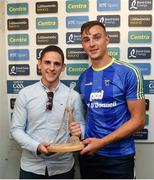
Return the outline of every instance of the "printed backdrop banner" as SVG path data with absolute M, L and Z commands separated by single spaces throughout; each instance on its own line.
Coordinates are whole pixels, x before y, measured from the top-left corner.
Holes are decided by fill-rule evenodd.
M 69 86 L 75 86 L 78 78 L 81 73 L 90 66 L 89 58 L 84 51 L 81 45 L 81 41 L 80 28 L 83 23 L 89 20 L 97 20 L 105 24 L 108 33 L 110 37 L 110 42 L 108 49 L 110 55 L 120 60 L 126 61 L 136 66 L 142 73 L 144 77 L 144 87 L 146 99 L 146 124 L 145 128 L 134 135 L 136 142 L 150 143 L 154 143 L 154 132 L 152 128 L 154 124 L 152 117 L 154 117 L 154 111 L 152 112 L 154 108 L 154 63 L 152 63 L 152 57 L 154 57 L 154 52 L 151 50 L 154 45 L 153 35 L 154 29 L 153 21 L 154 7 L 152 0 L 86 0 L 56 0 L 52 1 L 46 0 L 5 0 L 5 17 L 6 21 L 5 25 L 6 33 L 6 44 L 7 70 L 7 87 L 10 121 L 16 98 L 21 89 L 40 80 L 41 73 L 37 66 L 37 62 L 41 51 L 44 47 L 51 44 L 60 46 L 63 50 L 65 55 L 66 71 L 61 76 L 62 81 Z

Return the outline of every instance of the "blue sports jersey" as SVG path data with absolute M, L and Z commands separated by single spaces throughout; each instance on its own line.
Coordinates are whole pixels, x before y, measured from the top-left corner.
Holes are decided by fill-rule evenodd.
M 129 64 L 125 62 L 120 61 L 113 58 L 111 63 L 107 66 L 102 69 L 96 70 L 91 67 L 82 73 L 79 79 L 78 83 L 79 91 L 83 97 L 86 107 L 87 114 L 86 118 L 86 123 L 85 138 L 92 137 L 101 138 L 111 133 L 118 128 L 123 124 L 130 119 L 130 113 L 127 107 L 127 100 L 131 100 L 144 99 L 143 84 L 143 79 L 139 71 L 134 66 Z M 125 138 L 109 145 L 103 148 L 96 153 L 104 156 L 111 156 L 115 157 L 119 156 L 123 156 L 135 153 L 135 149 L 134 140 L 132 136 L 131 137 Z

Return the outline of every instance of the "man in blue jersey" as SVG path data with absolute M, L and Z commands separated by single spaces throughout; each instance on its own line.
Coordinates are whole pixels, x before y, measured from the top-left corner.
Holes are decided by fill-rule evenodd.
M 143 89 L 143 80 L 140 72 L 132 65 L 122 61 L 117 60 L 108 54 L 107 47 L 110 39 L 103 24 L 97 21 L 89 21 L 81 26 L 82 45 L 85 51 L 89 56 L 91 60 L 91 67 L 81 74 L 78 84 L 80 92 L 83 98 L 86 108 L 86 121 L 85 140 L 82 142 L 85 144 L 85 148 L 81 151 L 79 159 L 82 178 L 89 179 L 93 178 L 95 179 L 99 178 L 104 179 L 119 178 L 128 179 L 134 178 L 134 166 L 135 146 L 133 136 L 135 132 L 143 128 L 145 124 L 145 99 Z

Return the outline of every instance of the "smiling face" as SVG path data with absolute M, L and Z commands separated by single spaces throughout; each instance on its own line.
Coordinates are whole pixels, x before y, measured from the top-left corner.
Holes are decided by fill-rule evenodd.
M 107 47 L 107 46 L 109 42 L 109 38 L 107 34 L 104 29 L 100 26 L 99 25 L 95 25 L 88 29 L 88 31 L 85 29 L 82 34 L 82 45 L 85 51 L 90 57 L 92 61 L 97 60 L 102 60 L 107 54 L 108 56 Z
M 59 77 L 62 71 L 63 72 L 65 69 L 65 65 L 62 60 L 62 57 L 58 52 L 54 51 L 49 51 L 47 52 L 43 55 L 42 59 L 38 61 L 38 67 L 41 71 L 42 75 L 42 82 L 45 86 L 49 88 L 49 89 L 54 88 L 58 85 L 59 81 Z

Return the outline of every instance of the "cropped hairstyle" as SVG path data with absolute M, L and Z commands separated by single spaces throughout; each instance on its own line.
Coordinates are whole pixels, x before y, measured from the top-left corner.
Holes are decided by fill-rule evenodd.
M 92 20 L 94 21 L 89 21 L 83 24 L 82 23 L 81 30 L 81 36 L 83 33 L 84 30 L 87 34 L 88 33 L 90 28 L 97 25 L 102 27 L 106 33 L 106 29 L 104 24 L 96 20 Z
M 40 52 L 39 59 L 41 61 L 44 55 L 48 52 L 56 52 L 61 55 L 62 62 L 64 65 L 64 54 L 61 48 L 57 46 L 51 45 L 46 47 Z

